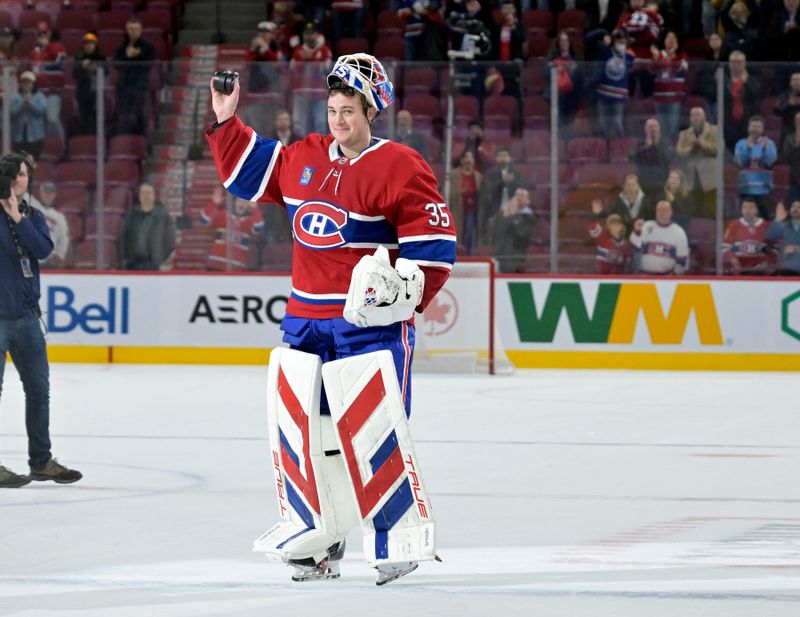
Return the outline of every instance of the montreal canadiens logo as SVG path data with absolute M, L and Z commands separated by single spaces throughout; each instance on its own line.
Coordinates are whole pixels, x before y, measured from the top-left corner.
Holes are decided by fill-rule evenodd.
M 314 249 L 328 249 L 342 246 L 346 242 L 342 232 L 348 220 L 348 212 L 327 202 L 317 201 L 309 201 L 301 204 L 295 212 L 292 221 L 294 237 L 301 245 Z
M 424 333 L 428 336 L 439 336 L 444 334 L 451 330 L 458 320 L 459 310 L 458 304 L 456 298 L 451 292 L 446 289 L 441 289 L 438 293 L 432 300 L 423 312 L 424 328 Z

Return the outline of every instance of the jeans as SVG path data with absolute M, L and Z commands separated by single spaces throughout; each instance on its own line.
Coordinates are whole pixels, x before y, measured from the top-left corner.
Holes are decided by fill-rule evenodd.
M 607 140 L 616 137 L 622 137 L 624 134 L 623 122 L 624 118 L 625 100 L 610 100 L 598 95 L 596 104 L 598 115 L 598 119 L 604 136 Z
M 656 103 L 655 105 L 663 133 L 668 136 L 671 140 L 675 140 L 679 134 L 682 107 L 680 102 L 675 102 L 671 103 Z
M 6 352 L 9 352 L 22 382 L 25 395 L 26 425 L 28 444 L 29 466 L 39 467 L 51 459 L 51 446 L 49 434 L 49 367 L 46 350 L 46 344 L 40 325 L 38 316 L 32 311 L 19 319 L 0 319 L 0 394 L 1 399 Z

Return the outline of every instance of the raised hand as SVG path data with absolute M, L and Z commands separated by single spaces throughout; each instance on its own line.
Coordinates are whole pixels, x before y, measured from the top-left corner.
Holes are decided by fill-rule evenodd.
M 233 117 L 237 106 L 240 94 L 240 87 L 238 79 L 234 81 L 233 92 L 229 95 L 225 95 L 224 93 L 218 92 L 213 88 L 213 76 L 210 81 L 210 88 L 212 100 L 212 107 L 217 119 L 217 122 L 220 123 Z

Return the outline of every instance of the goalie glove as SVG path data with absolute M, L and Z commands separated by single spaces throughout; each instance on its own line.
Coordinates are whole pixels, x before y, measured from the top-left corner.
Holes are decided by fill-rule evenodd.
M 421 302 L 424 286 L 424 274 L 415 263 L 403 258 L 397 258 L 395 269 L 390 265 L 388 249 L 381 245 L 374 254 L 363 256 L 352 272 L 351 281 L 343 313 L 344 319 L 358 327 L 386 326 L 396 322 L 405 321 L 411 318 L 417 305 Z

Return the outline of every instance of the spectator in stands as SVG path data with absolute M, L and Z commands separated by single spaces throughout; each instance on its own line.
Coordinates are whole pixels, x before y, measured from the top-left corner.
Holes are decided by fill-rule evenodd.
M 525 260 L 532 235 L 536 222 L 530 203 L 529 191 L 525 188 L 519 186 L 511 197 L 489 221 L 490 227 L 490 236 L 492 240 L 493 255 L 497 261 L 499 273 L 516 273 L 524 271 Z
M 744 198 L 741 204 L 741 217 L 729 223 L 725 229 L 722 248 L 725 272 L 729 274 L 741 275 L 768 274 L 774 266 L 774 252 L 766 240 L 766 234 L 769 224 L 763 218 L 759 217 L 757 204 L 750 198 Z
M 105 63 L 106 57 L 99 51 L 97 38 L 94 33 L 89 32 L 84 35 L 82 48 L 76 55 L 73 66 L 73 74 L 76 84 L 76 97 L 78 105 L 78 121 L 74 131 L 78 134 L 95 134 L 97 118 L 96 104 L 97 92 L 97 68 L 102 67 L 107 70 Z
M 609 214 L 616 214 L 621 217 L 626 229 L 626 237 L 633 231 L 635 221 L 652 218 L 653 213 L 651 203 L 641 188 L 638 177 L 634 174 L 630 174 L 625 177 L 622 191 L 614 202 L 609 210 Z
M 327 134 L 326 89 L 319 84 L 326 84 L 324 78 L 329 71 L 332 58 L 332 51 L 325 42 L 325 38 L 319 31 L 315 22 L 307 22 L 303 29 L 302 43 L 294 49 L 290 65 L 292 70 L 293 88 L 292 92 L 293 104 L 292 115 L 297 125 L 296 129 L 300 134 L 315 133 Z
M 558 77 L 559 136 L 564 139 L 569 139 L 571 135 L 570 129 L 576 114 L 578 105 L 584 94 L 582 83 L 581 58 L 579 53 L 575 51 L 572 41 L 568 32 L 561 30 L 553 41 L 553 45 L 548 55 L 548 66 L 545 73 L 547 85 L 544 94 L 545 98 L 550 99 L 550 85 L 551 67 L 556 66 Z
M 280 141 L 284 147 L 302 139 L 302 136 L 295 132 L 293 126 L 293 122 L 291 114 L 285 110 L 280 110 L 276 115 L 273 129 L 267 136 Z
M 251 41 L 244 59 L 249 63 L 249 77 L 247 87 L 250 92 L 263 92 L 269 90 L 273 84 L 278 84 L 279 75 L 272 63 L 285 59 L 284 53 L 280 46 L 279 39 L 279 31 L 277 25 L 271 21 L 260 21 L 257 26 L 257 33 Z
M 600 274 L 625 274 L 631 272 L 633 259 L 633 246 L 628 238 L 624 221 L 619 214 L 609 214 L 603 223 L 604 206 L 601 200 L 593 200 L 591 204 L 593 219 L 589 227 L 589 235 L 594 240 L 596 247 L 596 271 Z
M 118 240 L 119 263 L 124 270 L 158 270 L 171 255 L 175 246 L 175 230 L 173 221 L 166 209 L 161 203 L 156 201 L 155 189 L 151 184 L 141 183 L 138 193 L 138 202 L 126 212 Z
M 522 172 L 514 166 L 510 150 L 505 147 L 498 147 L 495 152 L 495 165 L 485 171 L 483 186 L 479 196 L 479 218 L 478 229 L 481 243 L 485 243 L 488 237 L 488 220 L 504 207 L 509 200 L 514 196 L 518 188 L 527 188 Z
M 696 207 L 692 215 L 714 218 L 716 206 L 717 168 L 716 160 L 717 152 L 717 127 L 707 122 L 705 112 L 702 107 L 693 107 L 690 111 L 690 126 L 679 134 L 675 152 L 683 164 L 686 187 L 693 195 L 693 201 Z
M 56 185 L 50 181 L 46 181 L 40 184 L 39 199 L 31 197 L 31 205 L 39 210 L 44 216 L 47 223 L 54 246 L 53 251 L 46 259 L 40 262 L 40 266 L 52 268 L 63 268 L 66 262 L 70 240 L 68 223 L 65 216 L 55 208 L 55 200 L 57 192 Z
M 447 41 L 443 26 L 443 9 L 441 0 L 427 0 L 423 2 L 416 0 L 399 0 L 398 16 L 405 19 L 404 41 L 405 45 L 405 60 L 409 61 L 418 60 L 446 60 Z
M 16 45 L 16 39 L 14 30 L 9 27 L 0 28 L 0 61 L 17 60 Z
M 397 112 L 395 120 L 396 129 L 395 134 L 392 139 L 397 143 L 401 143 L 417 151 L 426 161 L 430 162 L 427 140 L 426 136 L 413 128 L 413 115 L 407 110 L 401 110 Z
M 259 248 L 263 238 L 264 224 L 261 211 L 255 204 L 240 198 L 236 198 L 230 215 L 225 208 L 212 206 L 201 212 L 201 224 L 211 227 L 215 232 L 215 237 L 206 266 L 208 270 L 239 270 L 252 269 L 257 265 Z
M 726 146 L 732 150 L 741 135 L 747 132 L 748 119 L 758 113 L 763 94 L 759 80 L 749 73 L 746 66 L 746 57 L 741 51 L 734 51 L 730 54 L 728 64 L 729 70 L 725 80 L 725 138 Z
M 789 74 L 789 67 L 781 63 L 793 63 L 800 60 L 800 13 L 798 9 L 800 5 L 800 0 L 783 0 L 783 7 L 776 11 L 767 29 L 767 34 L 769 57 L 779 63 L 775 68 L 775 81 L 778 91 L 783 91 L 788 84 Z
M 674 169 L 669 172 L 667 179 L 664 185 L 662 193 L 656 198 L 656 202 L 661 201 L 667 201 L 672 205 L 673 215 L 673 221 L 682 227 L 688 234 L 689 226 L 691 219 L 695 214 L 696 208 L 693 196 L 688 189 L 684 174 L 681 170 Z
M 604 47 L 601 42 L 605 36 L 609 36 L 614 29 L 624 9 L 623 0 L 576 0 L 574 8 L 585 11 L 584 40 L 584 53 L 587 60 L 596 60 Z
M 716 70 L 723 63 L 728 62 L 729 52 L 720 35 L 714 32 L 707 37 L 707 49 L 705 57 L 699 69 L 695 82 L 695 92 L 706 99 L 708 111 L 709 121 L 715 124 L 717 116 L 717 99 Z
M 19 76 L 18 87 L 18 92 L 10 101 L 12 147 L 16 152 L 24 151 L 30 154 L 36 161 L 40 157 L 45 136 L 45 130 L 47 114 L 47 101 L 44 95 L 36 89 L 36 75 L 31 71 L 25 71 Z
M 527 34 L 527 30 L 518 17 L 514 3 L 509 0 L 505 0 L 500 5 L 499 23 L 492 28 L 492 47 L 491 56 L 502 64 L 498 67 L 504 81 L 505 87 L 501 93 L 519 98 L 521 96 L 520 67 L 511 63 L 516 61 L 521 63 L 524 59 L 523 47 Z
M 150 72 L 155 60 L 155 51 L 153 46 L 142 38 L 143 23 L 136 17 L 131 17 L 125 25 L 126 37 L 115 52 L 114 61 L 118 74 L 116 86 L 117 134 L 145 134 L 147 125 L 146 109 L 150 90 Z
M 38 21 L 36 28 L 36 44 L 30 52 L 28 57 L 31 62 L 32 71 L 40 77 L 45 74 L 53 74 L 63 77 L 63 71 L 66 54 L 64 46 L 59 42 L 53 40 L 53 34 L 47 21 Z M 58 136 L 63 143 L 65 134 L 61 118 L 61 92 L 54 88 L 44 92 L 47 103 L 47 117 L 46 128 L 48 133 Z
M 597 88 L 597 105 L 598 121 L 606 139 L 624 136 L 624 112 L 629 93 L 630 75 L 634 60 L 633 52 L 628 49 L 626 35 L 616 32 L 612 38 L 611 45 L 602 52 L 600 58 L 603 64 Z
M 464 149 L 457 157 L 459 159 L 462 153 L 470 150 L 475 156 L 477 169 L 484 173 L 489 169 L 493 162 L 492 158 L 488 153 L 487 147 L 484 143 L 484 126 L 481 118 L 472 118 L 468 124 L 468 131 Z
M 641 94 L 646 97 L 650 96 L 653 92 L 653 76 L 647 69 L 652 57 L 651 47 L 661 39 L 664 25 L 664 19 L 659 13 L 658 4 L 647 3 L 643 0 L 630 0 L 630 10 L 621 15 L 614 32 L 625 35 L 632 52 L 635 57 L 634 67 L 635 71 L 631 76 L 629 85 L 631 94 L 635 93 L 637 80 L 640 81 Z
M 781 94 L 774 109 L 775 114 L 780 116 L 782 120 L 781 135 L 779 143 L 783 144 L 787 136 L 795 131 L 795 116 L 800 110 L 800 73 L 793 73 L 790 78 L 788 91 Z
M 629 154 L 629 160 L 636 165 L 636 173 L 642 189 L 649 198 L 653 199 L 662 189 L 666 180 L 674 153 L 672 146 L 669 140 L 662 135 L 660 123 L 656 118 L 648 118 L 644 126 L 644 136 Z
M 364 8 L 364 0 L 331 0 L 331 6 L 334 36 L 334 40 L 338 41 L 346 37 L 361 37 L 362 33 L 362 23 Z
M 768 220 L 772 219 L 774 214 L 775 202 L 773 195 L 772 173 L 771 169 L 777 158 L 777 148 L 774 142 L 764 134 L 764 118 L 759 115 L 755 115 L 750 118 L 748 125 L 748 136 L 738 141 L 735 148 L 734 162 L 742 169 L 739 173 L 739 192 L 741 197 L 751 197 L 758 205 L 760 216 Z
M 475 155 L 470 151 L 465 151 L 461 156 L 458 166 L 452 171 L 451 180 L 451 193 L 449 206 L 455 223 L 457 236 L 461 245 L 465 247 L 468 255 L 472 255 L 477 247 L 478 241 L 479 213 L 479 198 L 483 184 L 484 176 L 477 170 Z
M 725 32 L 724 40 L 728 48 L 732 51 L 741 51 L 748 59 L 755 60 L 760 58 L 759 49 L 758 32 L 761 19 L 761 14 L 758 2 L 745 3 L 741 0 L 728 0 L 720 11 L 720 19 Z
M 688 239 L 684 229 L 672 221 L 672 205 L 666 201 L 660 201 L 656 204 L 655 215 L 655 220 L 637 220 L 630 238 L 631 242 L 636 250 L 636 261 L 638 261 L 638 272 L 646 274 L 682 274 L 687 270 L 689 254 L 688 247 Z
M 66 57 L 66 50 L 61 43 L 53 40 L 53 34 L 49 25 L 46 21 L 39 21 L 36 27 L 36 43 L 30 52 L 28 57 L 32 64 L 34 72 L 41 72 L 62 71 Z
M 779 256 L 777 275 L 796 276 L 800 275 L 800 199 L 791 203 L 788 215 L 783 203 L 779 203 L 776 209 L 776 216 L 767 230 L 766 236 L 767 240 L 776 243 Z
M 783 162 L 789 165 L 790 173 L 788 195 L 787 193 L 786 202 L 791 204 L 793 201 L 800 200 L 800 109 L 794 116 L 794 130 L 785 137 L 782 145 L 781 158 Z
M 686 54 L 679 49 L 678 37 L 675 33 L 670 31 L 665 36 L 663 50 L 653 46 L 651 70 L 655 74 L 654 95 L 657 112 L 665 133 L 670 140 L 674 140 L 678 136 L 683 101 L 686 94 L 686 74 L 688 70 L 688 60 Z

